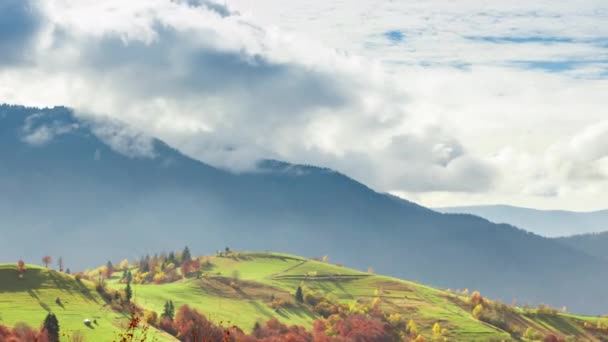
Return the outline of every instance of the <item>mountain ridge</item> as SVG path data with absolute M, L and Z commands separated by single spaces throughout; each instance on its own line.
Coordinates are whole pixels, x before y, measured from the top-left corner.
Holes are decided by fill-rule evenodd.
M 584 211 L 550 210 L 544 210 L 499 204 L 497 205 L 461 206 L 451 207 L 438 207 L 433 209 L 439 212 L 448 213 L 467 213 L 483 217 L 495 223 L 508 223 L 543 236 L 550 237 L 562 237 L 567 236 L 602 232 L 608 230 L 608 210 Z
M 360 269 L 371 267 L 384 274 L 415 280 L 441 287 L 477 289 L 495 298 L 570 307 L 581 312 L 602 313 L 608 305 L 608 300 L 600 300 L 603 289 L 599 284 L 608 281 L 603 261 L 559 243 L 508 225 L 491 224 L 488 220 L 470 215 L 441 214 L 408 201 L 379 193 L 344 175 L 321 168 L 294 167 L 312 172 L 294 172 L 290 163 L 266 161 L 273 167 L 265 172 L 230 173 L 190 158 L 158 140 L 154 140 L 154 157 L 146 157 L 148 145 L 138 140 L 138 136 L 108 131 L 100 138 L 98 128 L 89 126 L 64 107 L 46 109 L 0 106 L 0 189 L 5 195 L 0 201 L 0 228 L 4 237 L 0 244 L 7 262 L 20 258 L 34 259 L 37 253 L 60 255 L 74 268 L 102 261 L 109 252 L 121 258 L 136 258 L 156 251 L 180 248 L 188 240 L 194 252 L 213 251 L 219 246 L 230 246 L 242 250 L 271 250 L 296 254 L 328 255 L 348 266 Z M 37 127 L 64 127 L 56 122 L 78 127 L 68 131 L 59 129 L 43 144 L 33 145 L 23 141 L 24 128 L 32 115 Z M 23 240 L 22 236 L 37 236 L 36 240 Z

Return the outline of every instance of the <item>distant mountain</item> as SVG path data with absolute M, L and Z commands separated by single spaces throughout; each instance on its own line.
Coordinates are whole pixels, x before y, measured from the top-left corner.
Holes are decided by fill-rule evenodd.
M 604 232 L 602 233 L 597 233 L 577 235 L 568 237 L 557 238 L 556 240 L 572 248 L 599 258 L 603 258 L 608 263 L 608 232 Z
M 608 231 L 608 210 L 589 212 L 577 212 L 557 210 L 540 210 L 525 208 L 503 205 L 487 205 L 485 206 L 469 206 L 455 207 L 435 208 L 435 210 L 444 213 L 466 213 L 482 217 L 497 223 L 507 223 L 537 234 L 548 237 L 559 237 Z
M 477 289 L 488 296 L 521 303 L 546 303 L 589 314 L 605 313 L 608 307 L 605 285 L 608 281 L 608 263 L 556 241 L 532 234 L 505 224 L 496 224 L 472 215 L 441 214 L 407 201 L 379 193 L 341 174 L 328 169 L 270 161 L 260 162 L 258 171 L 236 174 L 219 169 L 188 157 L 159 140 L 147 140 L 123 124 L 87 120 L 77 117 L 67 108 L 40 109 L 0 105 L 0 260 L 11 263 L 22 257 L 28 262 L 38 262 L 43 255 L 61 256 L 72 270 L 102 263 L 107 255 L 133 258 L 161 250 L 177 250 L 188 244 L 195 254 L 205 254 L 228 245 L 239 250 L 270 250 L 310 256 L 329 255 L 332 260 L 361 270 L 371 266 L 378 272 L 446 288 Z

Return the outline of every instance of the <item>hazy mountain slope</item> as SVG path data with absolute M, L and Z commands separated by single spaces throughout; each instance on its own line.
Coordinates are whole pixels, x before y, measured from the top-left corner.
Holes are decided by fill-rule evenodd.
M 196 253 L 213 251 L 227 245 L 243 250 L 273 250 L 305 255 L 330 255 L 333 260 L 361 269 L 371 266 L 382 273 L 420 281 L 441 287 L 478 289 L 493 297 L 532 303 L 544 302 L 588 313 L 604 312 L 608 305 L 602 284 L 608 281 L 605 262 L 551 240 L 505 225 L 497 225 L 475 216 L 440 214 L 412 203 L 378 193 L 345 176 L 330 170 L 271 161 L 262 162 L 260 172 L 236 175 L 188 158 L 158 140 L 149 143 L 124 132 L 120 126 L 116 130 L 77 119 L 66 108 L 42 109 L 2 106 L 0 110 L 0 211 L 0 258 L 8 262 L 21 258 L 35 262 L 43 255 L 63 256 L 68 266 L 75 268 L 103 262 L 107 255 L 131 258 L 160 250 L 177 249 L 188 243 Z M 138 151 L 154 157 L 142 157 Z
M 608 262 L 608 232 L 602 232 L 604 233 L 587 234 L 571 236 L 570 237 L 556 238 L 556 240 L 572 248 L 591 255 L 602 258 Z
M 435 210 L 445 213 L 465 213 L 480 216 L 497 223 L 507 223 L 537 234 L 548 237 L 557 237 L 599 232 L 608 231 L 608 210 L 589 212 L 577 212 L 554 210 L 540 210 L 501 205 L 490 205 L 486 206 L 471 206 L 436 208 Z

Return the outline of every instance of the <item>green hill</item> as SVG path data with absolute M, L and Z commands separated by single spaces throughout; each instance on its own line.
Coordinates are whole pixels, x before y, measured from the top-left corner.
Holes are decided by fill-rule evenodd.
M 460 341 L 513 340 L 512 336 L 501 328 L 478 320 L 472 316 L 467 297 L 415 283 L 358 271 L 323 262 L 288 255 L 272 253 L 235 253 L 228 257 L 207 257 L 210 264 L 200 279 L 187 279 L 164 285 L 134 285 L 135 300 L 146 308 L 162 313 L 164 302 L 171 299 L 177 308 L 184 303 L 194 307 L 216 322 L 221 322 L 225 325 L 234 324 L 249 332 L 256 322 L 263 322 L 274 317 L 289 325 L 294 324 L 310 328 L 314 320 L 321 318 L 305 305 L 293 304 L 277 310 L 272 308 L 272 299 L 293 300 L 296 289 L 300 285 L 309 291 L 320 291 L 340 302 L 348 304 L 363 303 L 379 298 L 381 308 L 388 313 L 400 313 L 406 321 L 413 319 L 424 336 L 432 336 L 433 325 L 438 321 L 446 331 L 449 340 Z M 554 333 L 559 336 L 571 336 L 578 341 L 598 341 L 594 331 L 583 328 L 586 321 L 596 325 L 598 319 L 573 316 L 561 313 L 540 313 L 536 310 L 526 310 L 518 308 L 510 308 L 502 316 L 512 328 L 523 334 L 529 327 L 543 335 Z M 124 288 L 123 284 L 117 283 L 118 277 L 109 282 L 111 287 Z M 233 281 L 239 285 L 237 289 L 230 286 Z
M 420 332 L 430 340 L 434 324 L 438 322 L 444 330 L 443 337 L 451 341 L 488 341 L 517 340 L 516 335 L 523 335 L 532 328 L 539 337 L 551 333 L 578 341 L 600 341 L 608 339 L 608 330 L 596 329 L 599 318 L 577 316 L 545 309 L 527 309 L 511 307 L 487 300 L 484 304 L 487 314 L 496 320 L 481 321 L 473 316 L 471 299 L 463 294 L 440 290 L 416 283 L 354 270 L 319 261 L 275 253 L 233 253 L 226 257 L 205 257 L 205 266 L 200 276 L 160 285 L 155 284 L 133 285 L 134 301 L 143 308 L 161 313 L 166 301 L 172 300 L 176 307 L 187 304 L 201 312 L 214 322 L 226 326 L 236 325 L 250 333 L 256 322 L 263 323 L 274 317 L 289 325 L 301 325 L 310 329 L 314 321 L 322 317 L 309 305 L 294 302 L 294 294 L 298 286 L 303 286 L 305 293 L 320 293 L 336 302 L 351 305 L 374 302 L 387 314 L 399 313 L 405 322 L 414 320 Z M 15 266 L 0 266 L 0 324 L 13 325 L 20 320 L 37 327 L 49 310 L 58 316 L 63 332 L 80 331 L 85 333 L 88 341 L 112 341 L 127 317 L 108 308 L 89 282 L 78 282 L 71 276 L 29 265 L 24 279 L 17 279 Z M 108 288 L 124 289 L 125 285 L 120 282 L 120 271 L 107 281 Z M 91 330 L 83 325 L 83 318 L 96 319 L 100 323 Z M 153 330 L 161 342 L 172 338 Z M 62 306 L 55 304 L 56 297 L 61 298 Z
M 26 265 L 26 271 L 22 279 L 18 277 L 16 267 L 12 265 L 0 265 L 0 325 L 13 326 L 19 322 L 24 322 L 36 329 L 40 326 L 48 312 L 54 312 L 60 323 L 61 334 L 71 336 L 78 331 L 84 335 L 87 341 L 113 341 L 127 322 L 128 317 L 124 314 L 118 313 L 110 309 L 101 297 L 95 290 L 93 284 L 87 281 L 78 281 L 72 276 L 32 265 Z M 93 324 L 88 328 L 84 323 L 84 319 L 96 320 L 98 324 Z M 160 341 L 167 340 L 164 333 L 154 331 Z M 55 301 L 60 298 L 60 305 Z

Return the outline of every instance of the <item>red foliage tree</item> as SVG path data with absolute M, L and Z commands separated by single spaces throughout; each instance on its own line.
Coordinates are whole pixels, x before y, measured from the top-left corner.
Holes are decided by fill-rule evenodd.
M 187 305 L 182 305 L 179 309 L 174 321 L 174 327 L 177 333 L 176 335 L 179 340 L 185 342 L 200 342 L 223 341 L 225 340 L 225 333 L 223 329 L 214 325 L 214 324 L 207 320 L 207 318 L 194 309 L 191 308 Z
M 474 291 L 471 296 L 471 303 L 474 307 L 475 306 L 479 304 L 483 304 L 483 298 L 480 293 L 479 291 Z
M 23 323 L 18 323 L 13 329 L 0 325 L 0 341 L 5 342 L 48 342 L 48 338 L 46 334 L 32 328 Z
M 258 329 L 253 332 L 254 341 L 267 342 L 310 342 L 314 340 L 312 334 L 306 331 L 305 327 L 295 326 L 291 326 L 289 327 L 281 323 L 276 319 L 273 318 Z
M 191 263 L 190 261 L 186 261 L 182 263 L 180 267 L 181 271 L 182 277 L 185 277 L 190 274 L 191 270 Z
M 361 315 L 351 315 L 336 322 L 332 330 L 336 331 L 340 337 L 347 339 L 348 341 L 369 342 L 388 342 L 392 341 L 393 333 L 391 326 L 377 319 Z
M 49 256 L 44 256 L 42 259 L 43 264 L 45 264 L 45 267 L 47 268 L 50 266 L 48 265 L 52 263 L 52 258 Z
M 559 337 L 556 335 L 552 333 L 550 333 L 544 337 L 544 342 L 563 342 L 564 340 L 563 338 Z
M 24 273 L 25 273 L 26 267 L 25 268 L 25 263 L 23 260 L 19 260 L 17 263 L 17 269 L 18 277 L 21 278 L 22 278 Z
M 159 329 L 160 329 L 168 333 L 173 336 L 177 336 L 177 331 L 174 326 L 174 322 L 171 318 L 167 317 L 162 317 L 158 325 Z

